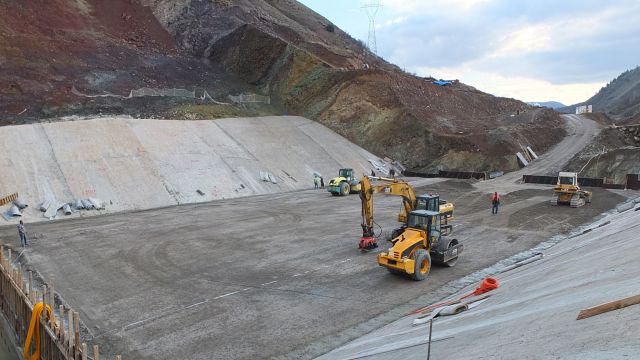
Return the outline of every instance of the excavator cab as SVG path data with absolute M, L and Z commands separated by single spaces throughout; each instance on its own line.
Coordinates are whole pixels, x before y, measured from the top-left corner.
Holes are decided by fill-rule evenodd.
M 427 194 L 429 195 L 421 195 L 417 197 L 416 201 L 416 205 L 415 210 L 425 210 L 430 211 L 439 212 L 440 202 L 439 195 Z

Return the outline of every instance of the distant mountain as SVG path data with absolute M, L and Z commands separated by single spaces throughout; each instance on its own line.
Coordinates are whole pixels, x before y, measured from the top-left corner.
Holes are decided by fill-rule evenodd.
M 553 109 L 562 108 L 567 106 L 559 102 L 553 101 L 547 101 L 545 102 L 528 102 L 529 105 L 536 106 L 545 107 Z
M 606 113 L 612 119 L 618 122 L 640 117 L 640 66 L 634 69 L 625 71 L 620 75 L 605 86 L 595 95 L 585 102 L 567 107 L 562 109 L 562 111 L 570 112 L 575 111 L 575 106 L 588 104 L 593 105 L 593 111 Z

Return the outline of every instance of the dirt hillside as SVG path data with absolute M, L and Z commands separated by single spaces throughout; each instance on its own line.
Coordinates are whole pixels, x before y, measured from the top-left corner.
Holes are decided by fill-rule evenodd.
M 569 164 L 570 169 L 576 171 L 582 170 L 582 176 L 598 178 L 604 178 L 613 183 L 624 183 L 627 174 L 635 174 L 640 172 L 640 116 L 640 66 L 634 69 L 626 71 L 610 82 L 595 95 L 583 104 L 592 104 L 595 113 L 586 115 L 598 122 L 608 126 L 591 144 L 573 158 Z M 563 111 L 572 111 L 575 107 L 568 107 Z
M 535 109 L 519 101 L 495 97 L 458 82 L 444 87 L 432 84 L 432 79 L 413 76 L 367 52 L 363 45 L 319 15 L 294 0 L 215 0 L 211 1 L 177 0 L 55 0 L 42 3 L 10 1 L 0 3 L 0 90 L 0 114 L 3 124 L 31 122 L 39 119 L 79 113 L 127 114 L 146 117 L 191 119 L 248 115 L 281 114 L 301 115 L 318 121 L 379 156 L 389 156 L 414 169 L 512 170 L 518 167 L 513 153 L 528 145 L 541 153 L 564 137 L 560 118 L 554 111 Z M 215 98 L 225 100 L 228 95 L 254 93 L 271 96 L 271 105 L 225 106 L 195 99 L 165 98 L 88 98 L 76 95 L 74 88 L 85 94 L 126 94 L 142 87 L 205 90 Z
M 606 128 L 584 149 L 573 157 L 567 166 L 569 171 L 581 171 L 580 176 L 594 178 L 604 178 L 610 183 L 622 184 L 625 183 L 627 174 L 635 174 L 640 173 L 640 126 L 611 126 Z
M 566 112 L 572 112 L 577 105 L 584 105 L 589 104 L 593 105 L 593 111 L 604 113 L 614 121 L 618 123 L 627 123 L 640 121 L 640 66 L 633 69 L 625 71 L 606 85 L 596 94 L 584 103 L 573 105 L 563 109 Z

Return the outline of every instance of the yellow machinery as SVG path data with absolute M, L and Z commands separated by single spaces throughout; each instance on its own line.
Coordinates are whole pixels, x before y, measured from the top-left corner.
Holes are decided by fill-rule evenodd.
M 391 240 L 393 246 L 386 251 L 378 254 L 377 260 L 379 265 L 385 267 L 393 274 L 405 274 L 414 280 L 422 280 L 426 278 L 433 262 L 450 267 L 454 266 L 463 250 L 463 245 L 459 243 L 457 239 L 449 239 L 442 235 L 440 227 L 440 216 L 439 212 L 424 210 L 415 210 L 409 213 L 407 226 L 402 234 Z
M 403 232 L 407 225 L 408 215 L 412 210 L 428 210 L 440 213 L 441 229 L 445 235 L 452 233 L 452 226 L 449 222 L 454 219 L 454 204 L 440 199 L 438 195 L 428 194 L 416 196 L 415 192 L 412 186 L 405 181 L 394 179 L 378 177 L 364 176 L 360 182 L 363 223 L 363 236 L 360 242 L 360 248 L 364 250 L 377 247 L 373 226 L 373 193 L 379 193 L 402 197 L 402 207 L 398 216 L 398 221 L 404 225 L 393 230 L 391 234 L 390 239 L 394 238 Z M 371 180 L 376 181 L 373 185 Z
M 436 195 L 425 195 L 417 197 L 411 185 L 404 181 L 393 179 L 370 177 L 364 176 L 360 182 L 361 187 L 360 198 L 362 202 L 362 236 L 360 240 L 360 248 L 365 250 L 377 247 L 376 239 L 373 229 L 373 193 L 380 193 L 402 197 L 402 209 L 398 215 L 398 220 L 404 224 L 401 228 L 394 231 L 393 237 L 390 241 L 393 245 L 388 251 L 378 254 L 378 264 L 387 268 L 392 274 L 406 274 L 415 280 L 424 280 L 430 272 L 432 262 L 454 267 L 464 247 L 455 239 L 450 239 L 444 236 L 442 229 L 442 223 L 451 231 L 448 221 L 453 219 L 453 204 L 443 201 Z M 377 182 L 372 185 L 371 180 Z
M 439 200 L 439 196 L 430 194 L 417 197 L 411 185 L 406 182 L 399 180 L 364 176 L 361 181 L 362 221 L 363 235 L 360 240 L 359 247 L 364 250 L 376 248 L 377 244 L 373 227 L 375 223 L 373 219 L 373 193 L 380 193 L 401 196 L 403 201 L 402 209 L 398 216 L 398 220 L 404 224 L 401 228 L 394 230 L 391 241 L 393 245 L 387 253 L 379 253 L 378 258 L 379 265 L 384 266 L 392 273 L 402 273 L 410 275 L 414 280 L 421 280 L 426 277 L 430 269 L 432 261 L 453 267 L 464 247 L 455 239 L 448 239 L 443 234 L 443 225 L 450 234 L 451 228 L 447 221 L 453 219 L 453 204 Z M 376 180 L 376 185 L 372 184 L 370 180 Z
M 361 188 L 360 184 L 356 178 L 353 169 L 347 168 L 339 170 L 339 176 L 330 180 L 327 188 L 328 192 L 335 196 L 345 196 L 351 193 L 356 193 L 360 192 Z
M 591 203 L 592 192 L 583 190 L 579 187 L 578 182 L 577 173 L 571 172 L 560 172 L 558 178 L 557 184 L 554 188 L 554 192 L 550 204 L 555 205 L 567 204 L 574 208 L 580 207 L 587 203 Z

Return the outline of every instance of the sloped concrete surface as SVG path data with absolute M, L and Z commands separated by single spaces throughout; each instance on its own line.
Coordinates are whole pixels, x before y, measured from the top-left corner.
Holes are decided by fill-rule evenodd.
M 108 118 L 0 127 L 0 192 L 8 194 L 18 191 L 22 199 L 32 205 L 23 218 L 29 221 L 42 220 L 42 214 L 35 210 L 37 203 L 49 199 L 61 202 L 73 202 L 78 198 L 94 197 L 106 202 L 106 212 L 146 209 L 174 205 L 303 189 L 313 187 L 312 175 L 315 171 L 324 175 L 326 183 L 342 167 L 353 167 L 359 174 L 370 172 L 371 166 L 368 160 L 378 158 L 321 125 L 300 117 L 262 117 L 225 119 L 205 121 L 150 120 L 125 118 Z M 272 173 L 278 183 L 260 181 L 259 174 L 262 170 Z
M 640 359 L 640 342 L 636 339 L 640 329 L 640 304 L 577 321 L 576 317 L 582 309 L 640 294 L 640 264 L 640 238 L 636 235 L 640 229 L 640 211 L 611 215 L 590 227 L 591 231 L 566 240 L 544 252 L 543 259 L 497 276 L 502 285 L 491 298 L 476 307 L 457 316 L 438 318 L 433 323 L 431 359 L 580 359 L 591 360 L 610 359 Z M 412 326 L 413 316 L 408 316 L 327 354 L 317 359 L 426 359 L 429 324 Z M 468 288 L 451 298 L 456 298 L 473 288 Z

